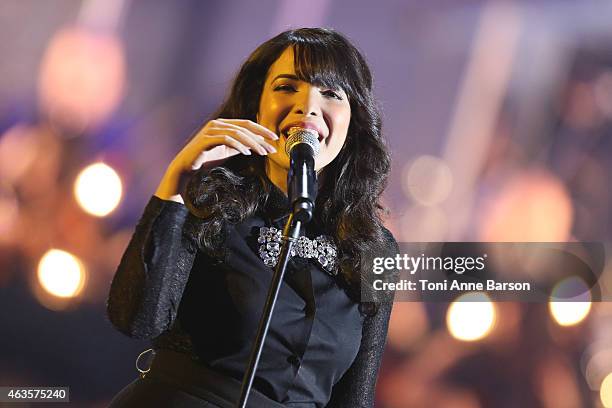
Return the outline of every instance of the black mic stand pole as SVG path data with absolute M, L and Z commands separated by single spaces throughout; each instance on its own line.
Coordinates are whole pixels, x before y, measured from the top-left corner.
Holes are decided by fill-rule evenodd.
M 289 259 L 289 255 L 294 244 L 300 236 L 302 224 L 310 221 L 314 211 L 314 203 L 316 196 L 316 174 L 314 170 L 314 162 L 312 147 L 305 145 L 298 145 L 291 154 L 292 165 L 288 177 L 289 198 L 293 207 L 288 219 L 284 227 L 282 237 L 283 241 L 278 261 L 271 282 L 253 346 L 251 352 L 247 369 L 244 374 L 241 389 L 241 393 L 237 408 L 245 408 L 255 375 L 278 295 Z M 301 158 L 298 165 L 292 164 Z M 304 176 L 310 174 L 309 179 Z M 306 178 L 308 182 L 304 182 Z
M 268 292 L 266 301 L 259 324 L 255 341 L 252 348 L 248 367 L 243 378 L 240 399 L 237 408 L 246 408 L 247 399 L 253 382 L 269 326 L 279 291 L 289 258 L 292 246 L 299 236 L 302 222 L 296 219 L 293 213 L 291 213 L 283 231 L 283 242 L 278 262 L 276 266 Z

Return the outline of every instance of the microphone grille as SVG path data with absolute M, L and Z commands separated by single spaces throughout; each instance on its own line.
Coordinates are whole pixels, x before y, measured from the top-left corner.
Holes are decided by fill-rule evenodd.
M 305 143 L 311 147 L 313 151 L 313 156 L 315 157 L 319 154 L 320 148 L 318 137 L 318 133 L 314 130 L 305 128 L 295 127 L 289 128 L 287 141 L 285 147 L 286 152 L 289 155 L 294 146 L 301 143 Z

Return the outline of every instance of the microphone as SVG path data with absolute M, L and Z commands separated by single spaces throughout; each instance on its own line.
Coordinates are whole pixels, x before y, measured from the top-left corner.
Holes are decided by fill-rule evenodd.
M 307 222 L 311 220 L 313 215 L 317 191 L 317 184 L 316 173 L 314 169 L 314 158 L 318 155 L 320 148 L 318 138 L 318 134 L 315 130 L 298 127 L 291 127 L 288 132 L 288 136 L 285 149 L 290 158 L 290 168 L 288 174 L 288 193 L 290 205 L 296 220 Z

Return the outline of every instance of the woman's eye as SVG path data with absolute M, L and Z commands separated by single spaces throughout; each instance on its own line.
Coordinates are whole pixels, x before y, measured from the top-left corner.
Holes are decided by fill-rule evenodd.
M 335 91 L 331 90 L 327 90 L 323 92 L 322 91 L 323 95 L 327 96 L 340 100 L 342 100 L 342 97 Z
M 279 85 L 274 88 L 275 91 L 295 91 L 295 89 L 292 85 L 286 84 L 282 84 L 284 85 Z

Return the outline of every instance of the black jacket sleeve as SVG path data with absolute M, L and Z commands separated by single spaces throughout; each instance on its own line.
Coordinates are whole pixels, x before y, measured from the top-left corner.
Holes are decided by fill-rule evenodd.
M 179 304 L 192 267 L 197 249 L 195 236 L 190 228 L 184 227 L 191 216 L 184 204 L 163 200 L 153 195 L 145 208 L 144 212 L 123 255 L 112 281 L 107 303 L 107 314 L 112 324 L 120 331 L 128 336 L 139 339 L 151 339 L 170 329 L 176 317 Z
M 375 389 L 380 364 L 385 345 L 389 320 L 393 302 L 385 302 L 380 304 L 377 314 L 364 320 L 362 340 L 357 356 L 349 369 L 333 388 L 331 398 L 327 406 L 329 408 L 372 408 L 374 403 Z
M 365 318 L 363 327 L 361 345 L 355 360 L 349 369 L 332 389 L 332 395 L 326 408 L 370 408 L 374 406 L 376 382 L 386 342 L 389 321 L 392 309 L 395 292 L 386 292 L 384 296 L 384 301 L 380 303 L 378 311 L 374 316 Z M 399 251 L 398 245 L 390 231 L 383 227 L 383 233 L 386 238 L 386 245 L 383 251 L 388 256 L 394 257 Z M 390 276 L 391 280 L 397 280 L 397 270 Z

